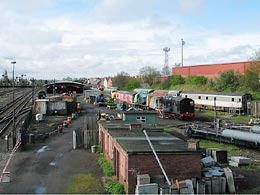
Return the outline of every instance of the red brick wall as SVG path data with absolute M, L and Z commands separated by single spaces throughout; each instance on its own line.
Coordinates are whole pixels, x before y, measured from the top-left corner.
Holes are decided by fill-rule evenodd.
M 201 170 L 202 172 L 201 163 L 201 155 L 197 153 L 181 153 L 179 154 L 164 154 L 158 155 L 165 171 L 169 179 L 179 180 L 191 178 L 201 178 Z M 128 156 L 128 188 L 126 188 L 127 193 L 131 193 L 131 194 L 135 193 L 135 189 L 137 182 L 136 183 L 137 178 L 137 174 L 149 174 L 150 176 L 155 175 L 163 175 L 163 174 L 155 157 L 153 154 L 134 154 Z
M 222 73 L 229 70 L 233 70 L 235 72 L 239 72 L 240 74 L 244 74 L 245 70 L 248 68 L 249 64 L 249 62 L 238 62 L 234 63 L 216 64 L 199 65 L 193 66 L 177 67 L 173 67 L 172 70 L 172 74 L 175 75 L 180 75 L 186 77 L 184 76 L 192 75 L 205 76 L 209 78 L 216 77 L 217 77 Z
M 190 75 L 190 67 L 173 67 L 172 69 L 172 73 L 173 77 L 175 75 L 180 75 L 184 77 Z

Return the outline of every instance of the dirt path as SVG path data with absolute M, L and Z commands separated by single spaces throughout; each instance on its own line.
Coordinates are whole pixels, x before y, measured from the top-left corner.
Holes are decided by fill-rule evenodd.
M 88 173 L 92 175 L 101 182 L 101 177 L 103 176 L 102 171 L 97 162 L 98 158 L 98 154 L 93 154 L 90 150 L 82 149 L 72 150 L 72 134 L 73 130 L 81 126 L 83 117 L 78 116 L 69 127 L 65 128 L 64 129 L 63 133 L 59 133 L 52 135 L 47 139 L 46 138 L 45 143 L 35 144 L 28 150 L 16 153 L 11 162 L 7 170 L 10 171 L 11 181 L 10 183 L 0 183 L 0 193 L 40 193 L 65 193 L 70 180 L 73 175 L 81 173 Z M 104 193 L 103 189 L 101 189 L 100 193 Z

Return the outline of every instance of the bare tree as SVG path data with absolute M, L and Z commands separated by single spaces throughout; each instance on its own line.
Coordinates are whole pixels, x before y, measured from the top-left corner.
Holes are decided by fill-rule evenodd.
M 145 82 L 149 84 L 149 86 L 152 86 L 154 82 L 154 79 L 155 77 L 160 75 L 159 71 L 154 68 L 149 66 L 146 66 L 144 67 L 139 70 L 139 74 L 143 80 Z
M 117 74 L 113 79 L 113 85 L 114 87 L 118 87 L 120 89 L 124 88 L 125 86 L 128 82 L 130 76 L 129 75 L 129 74 L 123 71 L 122 71 L 118 73 Z

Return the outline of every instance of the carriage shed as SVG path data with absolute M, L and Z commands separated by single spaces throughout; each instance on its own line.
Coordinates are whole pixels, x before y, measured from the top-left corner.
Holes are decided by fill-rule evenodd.
M 67 93 L 69 94 L 74 92 L 75 93 L 83 93 L 85 85 L 81 83 L 77 82 L 67 81 L 58 81 L 60 82 L 56 82 L 45 84 L 44 86 L 46 89 L 47 93 L 59 93 L 57 94 Z M 54 88 L 55 90 L 55 91 L 53 90 Z
M 169 179 L 176 179 L 181 180 L 194 178 L 201 179 L 201 154 L 199 151 L 189 148 L 187 142 L 184 141 L 170 134 L 162 129 L 156 128 L 151 125 L 135 122 L 136 123 L 119 120 L 117 121 L 98 121 L 99 131 L 99 141 L 104 155 L 111 164 L 116 175 L 116 179 L 124 184 L 125 190 L 127 194 L 134 194 L 137 183 L 137 175 L 148 174 L 151 179 L 150 183 L 156 183 L 160 186 L 165 184 L 166 180 L 146 137 L 143 130 L 145 130 L 152 144 Z

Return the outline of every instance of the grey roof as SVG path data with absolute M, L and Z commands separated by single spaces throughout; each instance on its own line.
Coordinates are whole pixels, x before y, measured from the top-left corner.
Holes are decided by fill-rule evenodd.
M 197 151 L 187 149 L 187 143 L 184 141 L 176 137 L 161 129 L 157 129 L 154 127 L 150 126 L 139 128 L 140 129 L 129 130 L 130 123 L 125 123 L 125 121 L 113 121 L 113 123 L 109 124 L 101 122 L 107 130 L 107 131 L 126 153 L 152 153 L 152 150 L 144 134 L 143 129 L 145 129 L 148 135 L 153 146 L 157 153 L 193 153 Z
M 152 110 L 130 110 L 128 111 L 121 111 L 125 114 L 156 114 L 157 116 L 157 112 Z
M 86 85 L 78 82 L 68 81 L 57 81 L 54 83 L 50 83 L 43 85 L 45 86 L 52 85 L 56 84 L 54 85 L 66 84 L 77 85 L 84 86 Z

